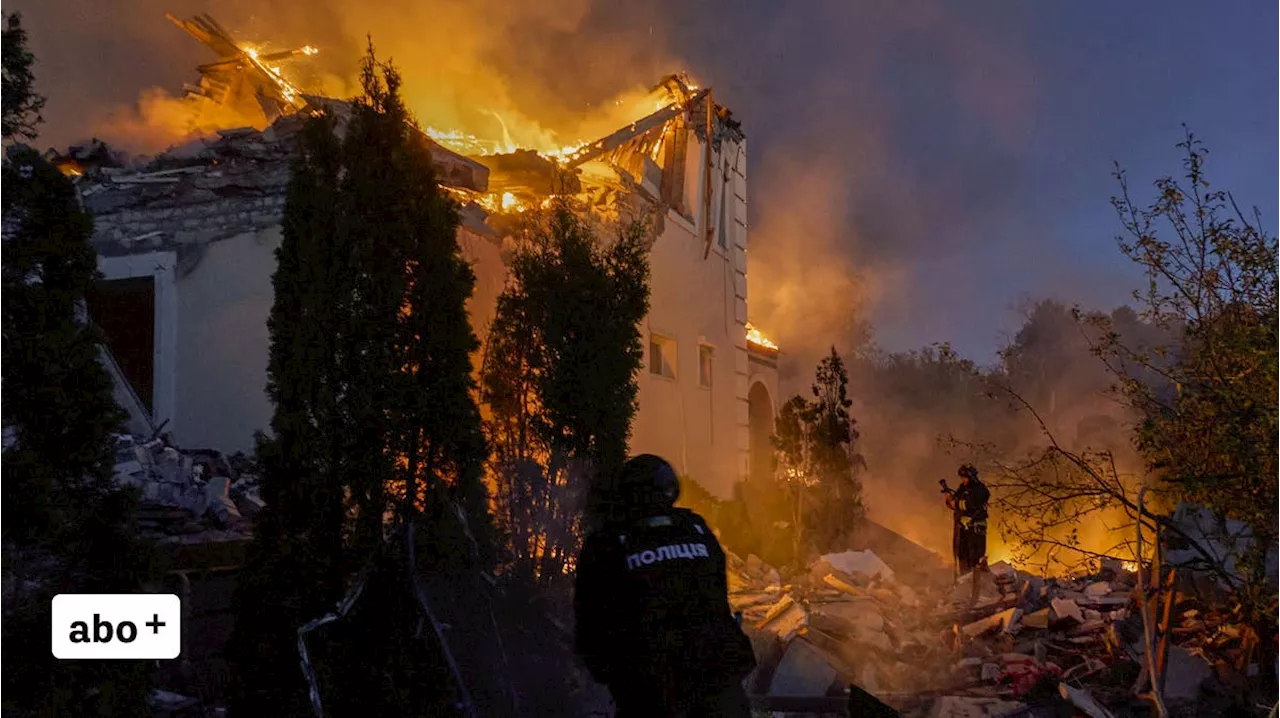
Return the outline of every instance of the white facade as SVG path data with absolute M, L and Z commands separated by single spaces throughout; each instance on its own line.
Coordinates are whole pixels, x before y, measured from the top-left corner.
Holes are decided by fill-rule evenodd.
M 651 311 L 645 322 L 646 362 L 640 377 L 640 407 L 633 429 L 631 447 L 634 453 L 654 453 L 668 459 L 682 475 L 690 476 L 710 491 L 727 497 L 735 481 L 745 478 L 749 445 L 747 399 L 749 371 L 746 342 L 746 154 L 743 146 L 726 140 L 712 156 L 712 243 L 706 258 L 704 146 L 690 131 L 687 156 L 686 201 L 697 223 L 691 223 L 671 210 L 651 253 Z M 666 366 L 656 366 L 658 353 Z M 724 218 L 723 234 L 718 223 Z
M 768 379 L 769 368 L 751 360 L 746 342 L 746 158 L 744 146 L 727 139 L 712 156 L 711 217 L 706 217 L 705 145 L 689 130 L 683 201 L 694 221 L 670 211 L 651 250 L 651 311 L 641 327 L 647 355 L 639 379 L 639 411 L 633 426 L 632 453 L 657 453 L 714 493 L 728 496 L 735 482 L 747 476 L 750 442 L 748 388 L 763 381 L 769 393 L 770 417 L 777 378 Z M 271 408 L 265 393 L 268 352 L 267 318 L 273 299 L 271 280 L 281 236 L 277 218 L 248 231 L 177 250 L 100 257 L 105 279 L 155 277 L 154 420 L 182 447 L 217 449 L 226 452 L 253 451 L 253 432 L 270 428 Z M 478 284 L 469 309 L 482 341 L 507 275 L 497 243 L 463 230 L 460 235 L 463 252 L 475 265 Z M 709 219 L 712 239 L 709 253 L 705 239 Z M 264 200 L 264 204 L 277 207 L 279 200 Z

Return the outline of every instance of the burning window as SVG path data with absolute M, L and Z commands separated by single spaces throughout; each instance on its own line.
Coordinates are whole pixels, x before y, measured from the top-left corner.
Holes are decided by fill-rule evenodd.
M 712 388 L 712 383 L 713 359 L 714 351 L 711 346 L 703 344 L 699 346 L 699 385 L 704 388 Z
M 649 369 L 651 374 L 671 379 L 676 379 L 676 342 L 672 339 L 651 333 L 649 355 Z

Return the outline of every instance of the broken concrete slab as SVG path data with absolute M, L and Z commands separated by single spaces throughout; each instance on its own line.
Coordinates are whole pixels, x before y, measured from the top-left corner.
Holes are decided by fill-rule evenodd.
M 771 567 L 764 573 L 763 580 L 766 586 L 779 586 L 781 583 L 781 577 L 778 571 L 774 568 Z
M 1099 581 L 1088 585 L 1084 589 L 1083 593 L 1087 596 L 1095 598 L 1108 595 L 1112 590 L 1111 583 L 1104 581 Z
M 989 566 L 988 569 L 992 574 L 998 577 L 1015 577 L 1017 573 L 1013 566 L 1006 561 L 999 561 Z
M 1072 687 L 1064 683 L 1059 683 L 1059 691 L 1061 696 L 1072 703 L 1075 707 L 1091 718 L 1115 718 L 1112 713 L 1098 703 L 1087 690 Z
M 885 626 L 885 620 L 879 608 L 872 600 L 856 600 L 836 603 L 823 604 L 812 610 L 815 616 L 820 615 L 843 622 L 855 630 L 862 630 L 876 632 L 883 631 Z
M 1117 596 L 1087 597 L 1078 599 L 1074 599 L 1078 605 L 1084 606 L 1101 607 L 1112 607 L 1127 605 L 1131 599 L 1126 596 Z
M 170 715 L 196 706 L 201 702 L 196 698 L 158 689 L 154 689 L 148 697 L 148 704 L 160 714 Z
M 815 584 L 821 584 L 825 575 L 835 572 L 835 568 L 821 558 L 810 565 L 808 573 L 810 581 Z
M 774 674 L 770 688 L 770 695 L 806 697 L 825 695 L 837 676 L 837 672 L 809 642 L 803 638 L 796 638 L 787 646 L 786 651 Z
M 973 584 L 976 572 L 978 584 L 977 606 L 989 605 L 1000 601 L 1005 595 L 998 584 L 994 575 L 985 571 L 978 571 L 962 575 L 951 588 L 948 600 L 954 606 L 966 605 L 972 603 L 974 595 L 973 590 Z
M 864 551 L 849 551 L 824 555 L 820 558 L 835 569 L 854 576 L 861 575 L 889 580 L 894 579 L 894 571 L 869 549 Z
M 1051 608 L 1045 608 L 1029 614 L 1025 614 L 1022 618 L 1022 625 L 1028 628 L 1041 629 L 1045 629 L 1049 627 Z
M 231 497 L 235 505 L 241 516 L 246 519 L 254 519 L 261 511 L 265 507 L 265 503 L 260 497 L 256 488 Z
M 752 693 L 761 694 L 767 694 L 774 670 L 783 657 L 786 646 L 775 633 L 748 625 L 742 629 L 750 640 L 757 664 L 744 683 Z
M 211 478 L 205 487 L 205 498 L 207 509 L 217 520 L 224 524 L 228 524 L 241 520 L 242 516 L 229 494 L 230 480 L 226 477 L 219 476 Z
M 1109 622 L 1099 619 L 1093 620 L 1086 620 L 1068 631 L 1067 635 L 1072 636 L 1078 636 L 1091 634 L 1105 629 Z
M 970 623 L 960 628 L 960 634 L 966 638 L 972 639 L 985 634 L 1000 631 L 1008 631 L 1015 626 L 1021 615 L 1021 609 L 1015 608 L 1010 608 L 982 619 Z
M 1061 620 L 1071 619 L 1082 624 L 1085 621 L 1079 605 L 1073 600 L 1062 598 L 1053 598 L 1051 601 L 1051 608 L 1056 619 Z

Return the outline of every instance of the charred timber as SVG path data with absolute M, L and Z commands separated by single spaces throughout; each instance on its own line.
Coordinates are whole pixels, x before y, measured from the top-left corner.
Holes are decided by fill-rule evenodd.
M 596 141 L 568 160 L 567 167 L 572 168 L 581 165 L 613 150 L 632 139 L 659 127 L 686 111 L 688 107 L 680 103 L 676 102 L 617 131 L 606 137 Z M 707 95 L 708 90 L 701 90 L 693 97 L 693 102 Z
M 581 191 L 581 184 L 576 174 L 563 170 L 552 161 L 531 150 L 516 150 L 516 152 L 475 157 L 474 161 L 488 168 L 488 192 L 499 192 L 530 193 L 535 195 L 576 194 Z

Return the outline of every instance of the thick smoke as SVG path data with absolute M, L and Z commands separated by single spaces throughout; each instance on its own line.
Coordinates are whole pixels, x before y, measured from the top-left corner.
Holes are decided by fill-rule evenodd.
M 405 100 L 421 124 L 542 150 L 593 140 L 636 118 L 641 96 L 665 73 L 681 69 L 683 63 L 658 50 L 647 30 L 592 32 L 598 9 L 588 0 L 549 4 L 538 2 L 418 2 L 402 0 L 376 4 L 327 2 L 301 4 L 228 1 L 211 5 L 193 0 L 147 0 L 122 6 L 67 0 L 18 4 L 33 39 L 41 87 L 49 96 L 45 140 L 61 145 L 96 134 L 140 152 L 161 149 L 195 130 L 217 126 L 222 119 L 254 119 L 207 116 L 193 128 L 181 95 L 182 83 L 196 81 L 195 65 L 215 59 L 211 52 L 164 18 L 167 11 L 182 19 L 208 11 L 239 40 L 270 50 L 313 45 L 321 54 L 281 66 L 283 71 L 304 90 L 341 97 L 355 94 L 359 61 L 371 36 L 381 59 L 390 59 L 403 71 Z
M 780 5 L 690 4 L 659 0 L 621 5 L 589 0 L 547 3 L 536 0 L 397 0 L 374 4 L 327 0 L 305 4 L 251 0 L 142 0 L 125 5 L 74 0 L 15 0 L 31 30 L 39 80 L 50 99 L 43 141 L 58 146 L 96 134 L 139 153 L 160 150 L 196 130 L 252 121 L 209 112 L 197 126 L 182 121 L 181 84 L 196 80 L 194 68 L 213 54 L 166 20 L 165 11 L 182 18 L 208 11 L 240 39 L 278 49 L 314 45 L 321 53 L 283 68 L 304 88 L 342 97 L 356 91 L 356 70 L 368 38 L 403 70 L 406 101 L 423 126 L 462 131 L 487 140 L 545 150 L 601 137 L 643 114 L 642 92 L 669 71 L 688 70 L 744 121 L 749 143 L 750 315 L 756 325 L 780 343 L 798 367 L 809 365 L 832 344 L 848 349 L 851 328 L 892 316 L 888 332 L 927 323 L 933 308 L 916 305 L 921 263 L 937 261 L 975 242 L 976 217 L 1001 202 L 1016 202 L 1017 175 L 1011 169 L 1032 98 L 1025 58 L 1005 10 L 992 18 L 964 15 L 939 3 L 874 6 L 827 2 L 796 11 Z
M 993 485 L 1008 481 L 995 464 L 1013 465 L 1046 447 L 1051 440 L 1074 453 L 1109 451 L 1114 455 L 1116 472 L 1133 491 L 1140 485 L 1144 467 L 1130 440 L 1135 417 L 1112 390 L 1117 378 L 1091 350 L 1092 329 L 1075 321 L 1066 306 L 1055 302 L 1038 302 L 1027 307 L 1023 326 L 1013 338 L 1001 366 L 982 368 L 936 349 L 909 355 L 860 355 L 851 360 L 851 383 L 856 400 L 853 412 L 861 427 L 860 447 L 869 465 L 863 478 L 864 494 L 872 515 L 910 538 L 943 555 L 950 556 L 951 522 L 937 481 L 944 478 L 955 487 L 957 466 L 963 462 L 974 462 Z M 1058 541 L 1076 540 L 1083 549 L 1127 557 L 1118 545 L 1133 538 L 1132 525 L 1120 510 L 1105 510 L 1076 526 L 1063 526 L 1048 537 Z M 1110 315 L 1126 346 L 1137 348 L 1167 343 L 1166 339 L 1124 308 Z M 991 561 L 1025 557 L 1042 563 L 1049 555 L 1017 556 L 1018 544 L 1013 535 L 1002 536 L 999 526 L 1008 516 L 995 511 L 988 535 Z M 1069 568 L 1082 555 L 1062 550 L 1050 570 Z
M 636 118 L 641 92 L 668 72 L 687 69 L 743 120 L 748 139 L 750 317 L 784 348 L 785 394 L 806 390 L 815 363 L 831 344 L 850 353 L 869 321 L 877 336 L 961 339 L 955 318 L 979 316 L 967 326 L 992 322 L 978 298 L 999 293 L 986 283 L 1011 261 L 1043 261 L 1026 235 L 1000 224 L 1027 206 L 1024 163 L 1037 79 L 1022 27 L 1028 7 L 961 8 L 941 2 L 881 3 L 711 3 L 508 0 L 392 0 L 380 3 L 247 0 L 136 0 L 127 4 L 86 0 L 14 0 L 6 11 L 22 11 L 31 36 L 40 88 L 49 98 L 41 143 L 60 147 L 95 133 L 140 152 L 161 149 L 192 128 L 175 119 L 182 83 L 195 81 L 194 66 L 213 59 L 211 53 L 165 19 L 209 12 L 240 38 L 280 49 L 312 44 L 321 54 L 297 65 L 303 87 L 336 96 L 351 95 L 367 35 L 403 72 L 407 102 L 423 126 L 460 130 L 490 140 L 544 149 L 597 138 Z M 949 528 L 935 480 L 953 476 L 957 458 L 938 449 L 937 436 L 975 437 L 996 429 L 1035 433 L 1025 425 L 992 426 L 975 397 L 920 382 L 918 375 L 904 370 L 896 381 L 852 363 L 872 516 L 945 553 Z M 208 125 L 233 118 L 208 117 Z
M 1022 48 L 1004 32 L 1000 22 L 987 24 L 926 2 L 902 8 L 828 5 L 808 18 L 780 12 L 741 43 L 782 54 L 805 71 L 786 75 L 787 90 L 760 92 L 741 79 L 746 115 L 771 141 L 750 147 L 757 156 L 751 179 L 754 208 L 750 237 L 751 315 L 754 323 L 778 342 L 796 366 L 809 366 L 832 346 L 849 351 L 869 321 L 879 333 L 900 334 L 901 324 L 932 328 L 940 308 L 917 303 L 922 266 L 969 251 L 981 230 L 977 218 L 994 205 L 1017 202 L 1015 158 L 1023 148 L 1013 127 L 1027 118 L 1032 98 Z M 938 327 L 940 340 L 955 338 L 951 327 Z M 838 53 L 812 50 L 813 46 L 840 47 Z M 926 147 L 914 146 L 922 136 L 930 138 Z M 715 74 L 733 79 L 731 67 Z

